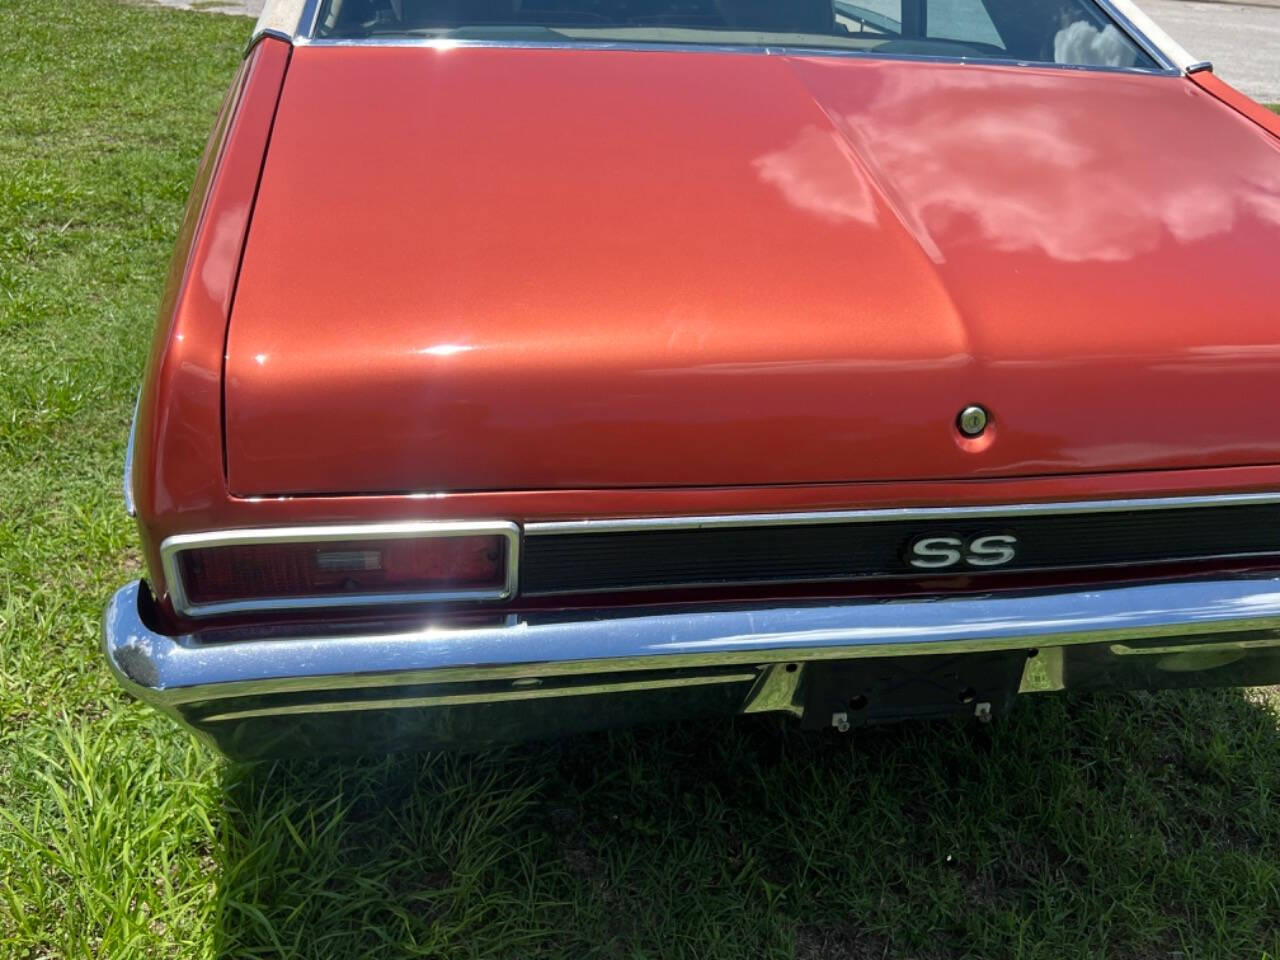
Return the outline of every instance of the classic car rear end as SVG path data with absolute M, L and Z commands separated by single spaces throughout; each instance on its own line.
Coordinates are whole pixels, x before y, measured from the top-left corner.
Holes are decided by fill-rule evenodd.
M 120 590 L 107 609 L 105 653 L 123 684 L 234 756 L 480 743 L 708 713 L 786 711 L 813 729 L 949 713 L 989 718 L 1022 691 L 1280 683 L 1280 437 L 1272 412 L 1280 363 L 1280 124 L 1209 74 L 1129 6 L 906 0 L 866 8 L 820 1 L 469 0 L 447 10 L 412 0 L 270 3 L 209 144 L 180 239 L 135 423 L 125 487 L 140 524 L 150 577 Z

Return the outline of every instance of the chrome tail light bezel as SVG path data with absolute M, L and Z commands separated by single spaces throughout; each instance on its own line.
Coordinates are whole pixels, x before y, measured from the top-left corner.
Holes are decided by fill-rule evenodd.
M 172 535 L 162 541 L 159 555 L 173 611 L 182 617 L 195 618 L 244 613 L 375 606 L 468 601 L 497 602 L 512 599 L 518 588 L 520 545 L 520 527 L 509 521 L 410 521 L 387 523 L 299 526 L 226 530 Z M 506 576 L 501 587 L 340 595 L 315 595 L 260 598 L 195 604 L 189 600 L 178 557 L 187 550 L 245 545 L 339 542 L 353 540 L 418 539 L 467 536 L 502 536 L 506 542 Z

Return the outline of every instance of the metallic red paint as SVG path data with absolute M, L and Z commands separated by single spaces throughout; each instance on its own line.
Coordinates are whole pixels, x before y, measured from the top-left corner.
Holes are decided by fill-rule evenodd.
M 150 571 L 159 572 L 158 539 L 145 535 L 150 526 L 180 514 L 188 528 L 217 523 L 217 510 L 227 499 L 223 468 L 221 388 L 225 338 L 243 244 L 282 81 L 292 48 L 287 44 L 271 39 L 258 43 L 245 60 L 224 103 L 199 168 L 168 275 L 138 407 L 132 483 Z
M 745 54 L 534 49 L 300 48 L 293 54 L 251 229 L 228 340 L 225 407 L 230 490 L 242 495 L 817 483 L 1019 476 L 1276 463 L 1280 454 L 1272 417 L 1280 366 L 1274 250 L 1280 247 L 1280 144 L 1180 77 L 993 66 Z M 997 435 L 983 444 L 958 443 L 953 416 L 974 400 L 993 409 Z
M 1280 137 L 1280 116 L 1235 89 L 1208 70 L 1203 70 L 1189 75 L 1192 81 L 1215 97 L 1278 137 Z
M 1270 458 L 1270 415 L 1277 280 L 1266 258 L 1275 223 L 1245 200 L 1274 198 L 1277 188 L 1210 162 L 1227 142 L 1250 164 L 1276 158 L 1274 142 L 1191 84 L 1171 78 L 857 61 L 775 61 L 689 53 L 654 74 L 665 107 L 639 102 L 645 53 L 592 94 L 565 81 L 580 74 L 560 61 L 533 92 L 574 99 L 574 112 L 541 102 L 493 67 L 442 65 L 427 51 L 296 49 L 265 39 L 251 53 L 212 139 L 174 261 L 139 413 L 134 483 L 151 581 L 172 626 L 156 548 L 168 534 L 242 527 L 416 519 L 544 519 L 1022 502 L 1277 489 L 1280 466 L 1106 472 L 1122 461 L 1190 466 L 1223 461 L 1245 441 Z M 373 496 L 238 497 L 224 475 L 220 372 L 233 289 L 235 302 L 228 402 L 233 480 L 247 468 L 261 490 L 288 489 L 289 470 L 306 489 L 439 489 L 440 449 L 395 450 L 381 429 L 421 430 L 423 391 L 464 390 L 494 407 L 469 411 L 456 402 L 443 426 L 453 442 L 493 438 L 498 415 L 510 418 L 496 471 L 511 480 L 522 470 L 564 484 L 577 472 L 656 460 L 690 486 L 610 487 Z M 1015 225 L 1036 222 L 1035 170 L 1053 169 L 1052 142 L 1067 148 L 1060 161 L 1104 189 L 1096 210 L 1074 210 L 1061 173 L 1052 199 L 1090 255 L 1072 260 L 1051 236 L 1005 251 L 969 188 L 986 185 Z M 924 408 L 960 384 L 997 409 L 999 439 L 988 451 L 957 457 L 956 479 L 877 482 L 954 448 L 948 414 Z M 808 485 L 778 452 L 813 439 L 833 419 L 861 445 L 819 461 L 873 482 Z M 429 71 L 477 86 L 475 105 L 513 104 L 469 128 L 465 98 L 405 109 Z M 1062 400 L 1146 430 L 1147 454 L 1099 449 L 1098 423 L 1070 421 Z M 797 149 L 792 168 L 736 170 L 763 126 Z M 1121 189 L 1138 189 L 1145 163 L 1162 198 L 1186 191 L 1179 221 L 1166 225 L 1149 196 L 1135 212 Z M 620 416 L 618 403 L 651 403 L 647 451 L 610 440 L 644 425 Z M 701 310 L 616 327 L 598 317 L 641 317 L 665 292 Z M 812 209 L 863 187 L 876 224 Z M 599 421 L 558 417 L 580 402 L 582 382 L 611 387 Z M 777 472 L 778 485 L 712 485 L 724 463 Z M 405 193 L 384 195 L 343 177 L 362 156 Z M 841 325 L 841 292 L 867 297 L 879 311 L 853 332 Z M 272 143 L 244 273 L 235 288 L 240 250 L 268 140 Z M 716 391 L 729 390 L 748 412 L 787 407 L 804 415 L 746 424 Z M 861 396 L 905 436 L 852 420 L 845 405 Z M 936 166 L 922 151 L 960 118 L 973 149 L 942 142 Z M 985 476 L 981 456 L 998 451 L 1005 469 L 1063 476 Z M 465 293 L 485 312 L 424 314 L 423 304 L 466 304 Z M 576 262 L 554 258 L 568 238 L 596 240 Z M 276 363 L 247 364 L 257 337 L 270 338 Z M 455 195 L 424 178 L 443 169 L 472 192 Z M 1197 449 L 1224 409 L 1234 417 L 1208 452 Z M 731 334 L 710 324 L 710 308 L 737 307 Z M 964 361 L 929 374 L 928 364 L 962 342 Z M 430 364 L 435 374 L 412 390 L 386 388 Z M 1123 218 L 1118 236 L 1097 225 L 1107 204 Z M 425 274 L 426 252 L 446 258 L 456 272 Z M 426 152 L 432 136 L 445 136 L 455 161 Z M 877 362 L 850 378 L 855 346 Z M 602 214 L 625 210 L 636 218 L 609 231 Z M 676 167 L 672 150 L 692 145 L 705 152 Z M 588 159 L 606 155 L 616 164 L 593 179 Z M 478 258 L 487 240 L 513 269 Z M 615 254 L 649 250 L 629 273 Z M 466 488 L 492 482 L 449 465 Z M 1080 309 L 1086 285 L 1099 296 L 1098 313 Z M 576 448 L 595 437 L 615 460 Z M 385 151 L 404 141 L 420 166 Z M 1090 145 L 1089 137 L 1109 130 L 1122 143 Z M 710 375 L 705 363 L 729 356 L 730 370 Z M 661 244 L 703 253 L 686 263 Z M 637 357 L 657 360 L 649 387 Z M 916 169 L 926 190 L 903 196 Z M 287 65 L 279 124 L 270 127 Z M 1022 305 L 1028 322 L 1019 328 L 1007 318 Z M 537 174 L 545 193 L 520 193 Z M 895 95 L 905 111 L 897 121 L 887 107 Z M 893 370 L 920 386 L 917 400 Z M 1156 132 L 1189 141 L 1146 142 Z M 700 396 L 720 420 L 690 405 Z M 1029 453 L 1018 468 L 1010 443 Z M 426 220 L 428 194 L 442 205 Z M 723 82 L 712 67 L 732 61 Z

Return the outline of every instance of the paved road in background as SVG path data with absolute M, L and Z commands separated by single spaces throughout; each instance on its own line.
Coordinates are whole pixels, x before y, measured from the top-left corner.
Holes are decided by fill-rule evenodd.
M 1280 103 L 1280 4 L 1272 3 L 1247 5 L 1189 0 L 1138 0 L 1140 7 L 1167 32 L 1196 58 L 1213 61 L 1218 76 L 1262 103 Z
M 1191 0 L 1139 0 L 1140 6 L 1163 28 L 1197 58 L 1211 60 L 1218 75 L 1250 96 L 1265 103 L 1280 103 L 1280 0 L 1254 0 L 1247 4 L 1240 4 Z M 216 5 L 198 2 L 198 8 L 215 12 L 258 14 L 263 0 L 223 0 Z M 190 0 L 156 0 L 167 5 L 190 8 Z
M 169 7 L 215 13 L 248 15 L 256 18 L 263 8 L 263 0 L 211 0 L 207 3 L 200 0 L 150 0 L 150 2 Z

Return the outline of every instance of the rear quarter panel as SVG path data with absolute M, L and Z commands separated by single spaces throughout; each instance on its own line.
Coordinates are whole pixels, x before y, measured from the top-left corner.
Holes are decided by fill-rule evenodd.
M 275 111 L 292 47 L 268 37 L 257 43 L 243 62 L 226 97 L 200 164 L 181 227 L 162 299 L 137 414 L 135 455 L 131 479 L 149 569 L 160 570 L 156 531 L 218 523 L 214 515 L 225 499 L 222 433 L 222 366 L 226 331 L 244 242 Z

